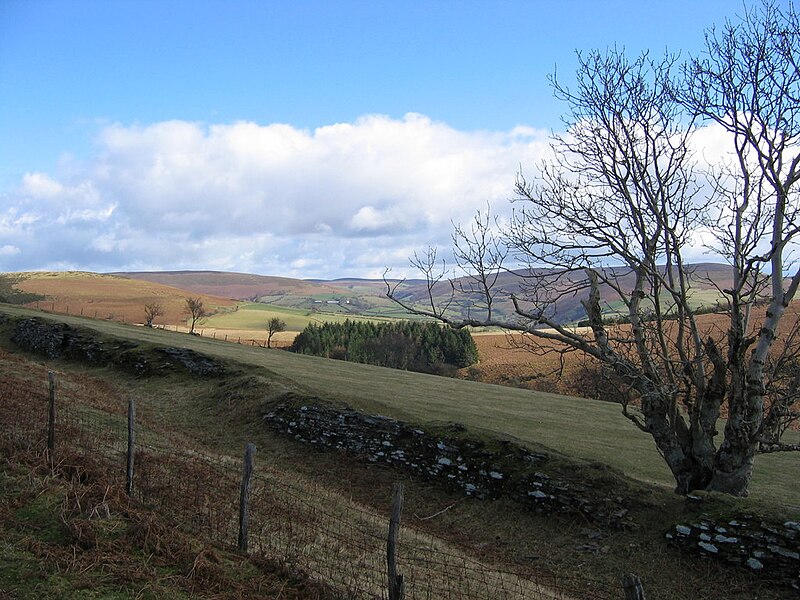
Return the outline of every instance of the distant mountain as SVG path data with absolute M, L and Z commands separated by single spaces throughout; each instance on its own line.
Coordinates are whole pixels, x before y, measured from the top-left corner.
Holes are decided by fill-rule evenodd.
M 729 267 L 721 264 L 705 263 L 690 266 L 693 276 L 693 291 L 691 301 L 696 306 L 714 306 L 722 297 L 719 290 L 730 286 L 732 281 Z M 453 288 L 449 282 L 441 282 L 434 287 L 432 291 L 436 305 L 441 306 L 450 305 L 450 316 L 463 318 L 474 317 L 479 319 L 486 315 L 484 299 L 477 293 L 456 293 L 453 297 Z M 531 292 L 525 288 L 531 284 L 525 277 L 530 271 L 520 270 L 503 273 L 498 277 L 496 288 L 502 291 L 494 302 L 493 311 L 497 318 L 513 318 L 515 308 L 509 297 L 512 293 L 522 300 Z M 549 316 L 559 323 L 575 322 L 585 318 L 586 314 L 581 302 L 587 294 L 566 294 L 557 298 Z M 398 297 L 408 304 L 429 305 L 429 293 L 425 281 L 408 281 L 398 287 Z M 601 298 L 605 305 L 603 311 L 610 315 L 621 313 L 624 307 L 614 291 L 609 286 L 601 286 Z M 635 276 L 626 268 L 610 269 L 623 289 L 633 289 Z M 456 290 L 469 289 L 470 282 L 466 277 L 454 281 Z M 549 269 L 541 269 L 536 273 L 546 275 L 556 271 Z
M 183 289 L 196 294 L 204 294 L 240 300 L 247 300 L 307 310 L 316 310 L 322 304 L 327 311 L 373 316 L 404 316 L 404 311 L 385 296 L 386 284 L 381 280 L 353 278 L 330 280 L 311 279 L 307 280 L 239 273 L 211 271 L 169 271 L 165 272 L 129 272 L 112 274 L 117 276 L 157 283 Z M 693 301 L 697 305 L 712 306 L 721 297 L 718 290 L 731 285 L 730 268 L 725 265 L 710 263 L 691 265 L 694 283 Z M 401 282 L 395 280 L 397 296 L 412 305 L 429 306 L 428 290 L 425 280 L 408 280 Z M 560 322 L 574 322 L 586 317 L 581 302 L 583 295 L 568 295 L 560 298 L 554 308 L 553 318 Z M 480 317 L 484 314 L 480 294 L 456 295 L 456 301 L 450 304 L 450 315 L 454 317 Z M 510 292 L 524 298 L 524 271 L 501 273 L 496 286 L 507 296 Z M 443 305 L 449 302 L 453 289 L 448 281 L 434 286 L 433 294 L 437 304 Z M 621 309 L 621 304 L 608 287 L 600 290 L 608 313 L 612 314 Z M 512 317 L 514 310 L 509 299 L 499 299 L 494 308 L 499 317 Z M 619 268 L 614 271 L 623 288 L 633 288 L 633 275 L 626 269 Z M 456 288 L 469 286 L 469 281 L 465 278 L 455 281 Z
M 287 296 L 292 297 L 301 297 L 305 296 L 347 294 L 346 288 L 330 285 L 326 282 L 319 282 L 280 277 L 231 272 L 211 271 L 161 271 L 157 272 L 119 272 L 110 274 L 122 277 L 152 282 L 179 288 L 196 293 L 201 293 L 241 300 L 255 300 L 262 297 L 278 298 Z
M 407 313 L 385 296 L 385 284 L 380 280 L 341 279 L 336 281 L 314 280 L 303 280 L 290 278 L 239 273 L 211 271 L 167 271 L 163 272 L 117 272 L 116 276 L 166 285 L 183 289 L 196 294 L 208 294 L 228 298 L 251 301 L 307 311 L 358 315 L 403 317 Z

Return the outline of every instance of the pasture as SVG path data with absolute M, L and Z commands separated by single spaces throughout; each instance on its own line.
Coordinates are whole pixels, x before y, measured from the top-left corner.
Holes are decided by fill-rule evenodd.
M 287 324 L 287 331 L 294 332 L 302 331 L 307 325 L 313 323 L 320 324 L 324 322 L 342 322 L 346 320 L 363 321 L 391 321 L 391 318 L 365 317 L 361 315 L 327 311 L 322 308 L 318 310 L 308 310 L 285 307 L 271 304 L 255 303 L 239 303 L 234 311 L 227 311 L 213 315 L 205 320 L 204 327 L 221 331 L 228 330 L 259 332 L 265 328 L 268 320 L 274 317 L 282 319 Z
M 327 304 L 326 300 L 334 300 L 340 296 L 332 294 L 308 297 L 305 307 L 298 307 L 242 301 L 169 286 L 158 282 L 85 272 L 32 272 L 23 274 L 23 279 L 17 286 L 20 290 L 45 296 L 41 301 L 29 303 L 29 307 L 56 313 L 82 316 L 101 320 L 140 324 L 145 320 L 144 305 L 155 302 L 160 304 L 164 313 L 155 319 L 155 326 L 188 332 L 185 298 L 200 297 L 211 314 L 200 321 L 195 328 L 205 336 L 225 339 L 263 342 L 267 338 L 266 325 L 270 318 L 277 317 L 286 323 L 286 331 L 275 335 L 272 341 L 281 346 L 290 345 L 295 335 L 311 323 L 340 322 L 347 320 L 391 321 L 404 316 L 388 299 L 387 314 L 375 307 L 365 309 L 363 314 L 346 304 Z
M 615 404 L 590 401 L 580 398 L 414 373 L 238 345 L 212 339 L 132 326 L 111 321 L 88 321 L 77 317 L 59 316 L 58 320 L 95 329 L 113 336 L 156 344 L 177 345 L 220 358 L 265 368 L 303 392 L 370 412 L 394 417 L 422 424 L 457 422 L 476 430 L 518 441 L 534 449 L 543 447 L 580 460 L 604 463 L 640 481 L 671 489 L 673 485 L 671 476 L 650 438 L 630 424 Z M 758 457 L 751 492 L 752 502 L 781 506 L 796 514 L 800 514 L 796 499 L 800 468 L 796 454 L 777 453 Z M 16 307 L 4 307 L 3 311 L 12 315 L 34 315 L 33 311 Z M 800 435 L 793 431 L 789 441 L 800 442 Z
M 184 324 L 186 320 L 185 301 L 187 297 L 200 297 L 210 311 L 232 310 L 238 304 L 234 300 L 202 294 L 194 294 L 177 288 L 119 277 L 86 272 L 31 272 L 22 274 L 24 278 L 17 286 L 20 290 L 45 296 L 42 301 L 31 303 L 31 307 L 64 314 L 80 315 L 95 319 L 114 320 L 130 323 L 144 323 L 144 304 L 158 302 L 164 310 L 164 314 L 156 319 L 156 324 Z
M 345 500 L 347 514 L 361 506 L 385 515 L 393 482 L 404 481 L 410 486 L 404 516 L 404 525 L 450 544 L 454 556 L 464 552 L 487 564 L 529 567 L 572 589 L 601 592 L 600 598 L 619 597 L 619 573 L 632 572 L 641 575 L 649 599 L 674 600 L 725 598 L 739 600 L 783 598 L 785 590 L 757 580 L 741 569 L 726 567 L 714 561 L 692 559 L 664 541 L 664 530 L 698 510 L 670 492 L 672 484 L 651 442 L 623 419 L 613 404 L 303 356 L 115 322 L 87 320 L 72 316 L 42 315 L 21 307 L 1 306 L 0 315 L 40 317 L 96 330 L 112 337 L 142 342 L 142 351 L 153 353 L 151 344 L 190 348 L 231 362 L 232 374 L 221 379 L 205 379 L 181 374 L 136 378 L 113 368 L 94 368 L 72 362 L 12 356 L 0 350 L 0 371 L 8 359 L 27 364 L 22 370 L 11 365 L 13 377 L 23 377 L 42 387 L 47 369 L 58 370 L 61 393 L 73 399 L 85 396 L 90 406 L 112 411 L 119 422 L 114 429 L 123 430 L 121 419 L 127 399 L 136 399 L 137 413 L 154 431 L 142 431 L 142 442 L 162 446 L 154 435 L 157 430 L 180 442 L 177 447 L 224 455 L 235 466 L 245 441 L 258 445 L 257 468 L 281 471 L 280 480 L 268 487 L 277 490 L 285 479 L 306 478 Z M 264 410 L 287 397 L 301 401 L 346 404 L 366 411 L 410 420 L 431 433 L 453 431 L 444 424 L 458 422 L 467 426 L 468 435 L 504 449 L 503 440 L 518 441 L 535 451 L 549 451 L 548 467 L 587 482 L 597 493 L 628 498 L 638 527 L 617 532 L 600 522 L 541 515 L 521 508 L 510 499 L 476 500 L 420 480 L 401 470 L 379 466 L 341 452 L 326 452 L 275 433 L 262 419 Z M 800 511 L 795 504 L 797 467 L 780 461 L 760 461 L 752 498 L 730 502 L 710 499 L 703 510 L 742 510 L 769 519 L 796 518 Z M 631 482 L 608 471 L 606 463 L 646 483 Z M 353 547 L 342 541 L 334 554 L 344 557 Z M 310 496 L 304 493 L 301 501 L 307 506 Z M 349 531 L 353 524 L 348 521 L 341 525 Z

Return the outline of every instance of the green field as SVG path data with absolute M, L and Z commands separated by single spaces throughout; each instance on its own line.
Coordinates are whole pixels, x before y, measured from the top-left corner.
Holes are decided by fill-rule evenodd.
M 385 317 L 369 317 L 341 312 L 333 312 L 325 309 L 326 305 L 322 305 L 319 311 L 292 308 L 260 303 L 246 303 L 238 305 L 237 310 L 216 314 L 206 319 L 203 326 L 208 328 L 238 330 L 248 330 L 257 331 L 264 330 L 269 319 L 276 317 L 282 319 L 286 324 L 287 331 L 302 331 L 308 324 L 327 322 L 343 322 L 348 319 L 362 321 L 387 321 L 393 319 Z
M 703 308 L 710 309 L 726 302 L 725 296 L 715 289 L 696 288 L 691 290 L 689 297 L 689 303 L 693 308 L 698 309 Z M 606 303 L 604 307 L 604 317 L 611 318 L 628 317 L 628 309 L 621 300 L 616 300 L 611 302 Z M 668 308 L 673 306 L 673 302 L 669 295 L 665 293 L 660 296 L 662 311 L 667 311 Z M 644 300 L 641 305 L 642 310 L 652 310 L 653 306 L 652 301 Z
M 222 358 L 266 368 L 311 395 L 348 404 L 371 412 L 413 421 L 419 424 L 457 422 L 534 446 L 541 445 L 569 456 L 608 464 L 639 480 L 671 488 L 672 478 L 650 437 L 637 429 L 622 416 L 617 405 L 570 397 L 337 361 L 231 344 L 216 340 L 104 321 L 94 321 L 73 317 L 44 317 L 95 329 L 107 334 L 156 344 L 177 345 Z M 758 457 L 750 497 L 755 501 L 781 505 L 793 512 L 800 512 L 797 497 L 797 482 L 800 478 L 800 463 L 796 454 L 778 453 Z M 11 315 L 34 316 L 37 312 L 4 305 L 0 310 Z M 790 441 L 800 442 L 800 436 L 793 434 Z

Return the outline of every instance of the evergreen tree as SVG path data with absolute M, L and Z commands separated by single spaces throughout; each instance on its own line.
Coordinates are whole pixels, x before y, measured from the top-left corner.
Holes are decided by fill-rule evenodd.
M 309 324 L 296 338 L 291 348 L 294 352 L 408 370 L 437 373 L 468 366 L 478 361 L 477 349 L 469 332 L 464 329 L 457 330 L 434 323 L 427 323 L 416 321 L 399 321 L 387 323 L 357 322 L 348 320 L 342 323 Z

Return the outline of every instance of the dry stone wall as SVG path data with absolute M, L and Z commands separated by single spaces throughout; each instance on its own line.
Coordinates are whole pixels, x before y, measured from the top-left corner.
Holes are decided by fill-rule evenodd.
M 537 511 L 582 515 L 592 522 L 618 528 L 634 527 L 625 498 L 601 493 L 589 486 L 545 474 L 548 458 L 547 454 L 531 452 L 519 445 L 500 441 L 494 449 L 486 441 L 459 436 L 464 428 L 456 424 L 449 425 L 444 432 L 430 432 L 389 417 L 367 415 L 350 409 L 318 405 L 283 402 L 273 407 L 264 417 L 266 423 L 300 441 L 325 449 L 334 449 L 360 456 L 370 462 L 403 467 L 427 479 L 445 483 L 450 489 L 457 488 L 466 495 L 481 498 L 510 497 Z
M 713 558 L 744 567 L 754 572 L 789 585 L 800 593 L 800 522 L 786 521 L 782 523 L 770 523 L 751 515 L 737 515 L 736 518 L 725 519 L 706 517 L 676 525 L 665 535 L 668 540 L 697 555 Z
M 39 318 L 23 318 L 15 321 L 11 338 L 16 345 L 25 350 L 52 359 L 64 358 L 95 366 L 115 365 L 125 371 L 140 376 L 157 375 L 177 371 L 183 371 L 202 377 L 215 377 L 227 372 L 223 364 L 209 357 L 186 348 L 164 347 L 145 349 L 132 341 L 104 338 L 92 330 L 74 327 L 63 323 L 52 322 Z
M 546 473 L 549 458 L 546 454 L 531 452 L 516 444 L 500 442 L 494 449 L 485 441 L 463 436 L 463 427 L 452 424 L 439 430 L 426 430 L 392 418 L 364 414 L 348 408 L 335 408 L 311 398 L 290 397 L 274 406 L 262 417 L 268 425 L 302 442 L 324 449 L 334 449 L 358 456 L 368 461 L 405 468 L 429 480 L 437 481 L 477 498 L 511 497 L 535 511 L 566 515 L 580 515 L 593 523 L 619 529 L 637 527 L 629 514 L 629 499 L 599 492 L 589 482 L 579 483 Z M 725 561 L 800 590 L 800 523 L 789 521 L 779 524 L 766 523 L 751 516 L 740 516 L 724 520 L 707 517 L 676 525 L 666 535 L 667 540 L 694 554 Z

